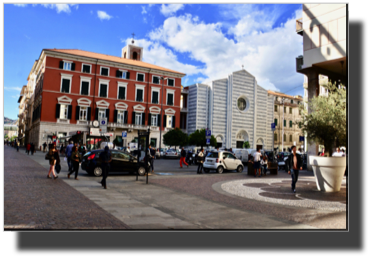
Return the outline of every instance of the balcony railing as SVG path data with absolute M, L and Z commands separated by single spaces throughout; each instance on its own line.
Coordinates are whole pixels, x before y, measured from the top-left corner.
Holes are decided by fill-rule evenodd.
M 303 18 L 298 18 L 300 19 L 296 19 L 296 30 L 297 34 L 301 35 L 302 37 L 303 35 Z

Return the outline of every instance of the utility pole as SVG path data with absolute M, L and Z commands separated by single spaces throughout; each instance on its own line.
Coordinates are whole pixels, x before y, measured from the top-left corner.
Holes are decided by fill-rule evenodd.
M 283 108 L 283 112 L 282 125 L 282 153 L 284 150 L 284 104 L 285 98 L 283 97 L 282 96 L 281 100 Z
M 168 79 L 161 76 L 160 78 L 162 82 L 161 99 L 161 108 L 160 115 L 161 113 L 160 126 L 160 137 L 159 146 L 159 150 L 160 156 L 161 154 L 161 142 L 162 134 L 163 122 L 164 118 L 162 106 L 163 106 L 163 101 L 164 85 L 164 80 Z M 161 156 L 160 157 L 161 160 Z

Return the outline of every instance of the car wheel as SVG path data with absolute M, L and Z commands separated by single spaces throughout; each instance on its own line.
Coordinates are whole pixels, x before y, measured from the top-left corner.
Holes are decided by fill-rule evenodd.
M 205 173 L 209 173 L 210 171 L 210 169 L 204 169 Z
M 240 165 L 239 167 L 238 165 L 237 172 L 240 173 L 243 171 L 243 167 Z
M 142 166 L 138 168 L 138 175 L 141 176 L 145 175 L 146 171 L 144 167 Z
M 217 173 L 222 174 L 224 170 L 225 169 L 221 166 L 220 165 L 217 169 Z
M 102 168 L 98 166 L 94 168 L 93 172 L 94 176 L 99 177 L 102 175 Z

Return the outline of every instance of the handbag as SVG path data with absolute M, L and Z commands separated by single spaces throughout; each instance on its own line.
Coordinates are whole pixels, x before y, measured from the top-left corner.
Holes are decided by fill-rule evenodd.
M 48 152 L 45 156 L 45 160 L 50 160 L 51 159 L 51 155 L 50 157 Z
M 60 164 L 56 164 L 55 167 L 56 172 L 59 174 L 61 169 L 61 168 Z

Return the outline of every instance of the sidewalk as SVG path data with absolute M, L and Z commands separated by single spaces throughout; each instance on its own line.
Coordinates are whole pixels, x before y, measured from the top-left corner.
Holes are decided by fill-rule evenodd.
M 78 229 L 128 229 L 129 227 L 91 201 L 86 197 L 68 185 L 59 178 L 55 180 L 46 178 L 48 171 L 25 154 L 25 150 L 18 152 L 12 147 L 4 146 L 4 229 L 9 230 L 32 229 L 53 229 L 57 230 Z

